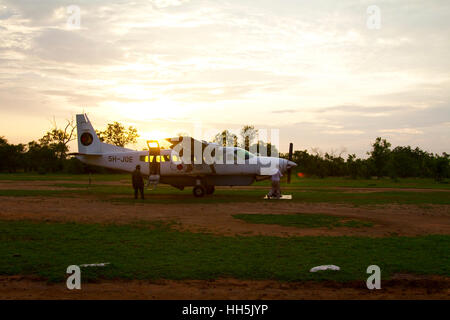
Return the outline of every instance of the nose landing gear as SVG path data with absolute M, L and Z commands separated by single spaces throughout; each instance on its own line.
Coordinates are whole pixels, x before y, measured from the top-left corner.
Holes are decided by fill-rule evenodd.
M 206 194 L 207 195 L 213 194 L 215 190 L 215 187 L 213 186 L 208 186 L 198 185 L 193 188 L 193 195 L 196 197 L 202 197 Z
M 193 188 L 193 195 L 196 197 L 202 197 L 204 196 L 206 192 L 206 188 L 200 185 L 198 185 Z

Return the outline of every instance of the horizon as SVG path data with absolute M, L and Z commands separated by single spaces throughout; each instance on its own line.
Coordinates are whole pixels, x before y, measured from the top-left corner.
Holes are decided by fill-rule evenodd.
M 430 3 L 417 0 L 399 1 L 320 0 L 312 3 L 253 1 L 162 0 L 128 2 L 124 1 L 58 1 L 0 0 L 0 77 L 1 135 L 11 143 L 24 143 L 41 138 L 51 127 L 52 117 L 61 127 L 67 118 L 86 111 L 96 130 L 101 130 L 114 121 L 136 128 L 141 136 L 137 144 L 129 147 L 142 149 L 146 139 L 169 137 L 181 132 L 193 133 L 199 123 L 205 131 L 239 130 L 243 125 L 253 125 L 258 129 L 280 129 L 279 151 L 285 154 L 291 141 L 295 150 L 310 150 L 317 148 L 324 152 L 339 152 L 365 157 L 376 137 L 383 137 L 394 146 L 408 146 L 439 154 L 450 151 L 450 43 L 448 39 L 450 3 L 442 0 Z M 71 143 L 71 152 L 76 151 L 76 144 Z

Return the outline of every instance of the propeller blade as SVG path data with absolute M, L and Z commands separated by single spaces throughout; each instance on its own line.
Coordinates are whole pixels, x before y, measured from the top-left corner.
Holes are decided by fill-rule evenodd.
M 293 143 L 290 143 L 289 148 L 288 160 L 291 161 L 292 161 L 293 151 Z M 289 168 L 287 172 L 288 176 L 287 174 L 287 183 L 291 184 L 291 168 Z

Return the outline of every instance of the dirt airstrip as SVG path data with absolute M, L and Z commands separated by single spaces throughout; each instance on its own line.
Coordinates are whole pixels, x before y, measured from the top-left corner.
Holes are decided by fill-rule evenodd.
M 450 214 L 447 206 L 435 205 L 429 205 L 425 208 L 408 205 L 390 205 L 366 207 L 355 207 L 325 203 L 300 203 L 284 201 L 263 201 L 259 203 L 172 204 L 116 203 L 94 199 L 88 196 L 78 196 L 73 198 L 55 197 L 1 197 L 2 205 L 0 209 L 0 218 L 6 220 L 28 220 L 91 223 L 124 223 L 161 220 L 179 223 L 176 227 L 183 230 L 198 231 L 224 235 L 260 235 L 285 236 L 328 235 L 332 236 L 349 235 L 380 237 L 394 235 L 403 235 L 410 236 L 426 234 L 450 234 Z M 349 228 L 315 228 L 307 229 L 284 226 L 264 224 L 252 224 L 233 218 L 232 215 L 241 213 L 278 214 L 300 213 L 313 214 L 320 213 L 373 222 L 373 227 Z
M 101 200 L 89 195 L 76 195 L 72 197 L 46 197 L 42 196 L 30 197 L 0 197 L 0 220 L 23 220 L 90 223 L 124 223 L 161 220 L 175 222 L 176 229 L 225 235 L 249 236 L 253 235 L 288 236 L 324 235 L 334 236 L 347 235 L 379 237 L 398 235 L 412 236 L 430 234 L 450 234 L 450 211 L 448 206 L 440 205 L 415 206 L 411 205 L 392 205 L 357 207 L 327 203 L 308 203 L 284 201 L 267 201 L 243 203 L 179 204 L 119 203 Z M 178 281 L 170 280 L 146 281 L 102 281 L 98 283 L 83 284 L 83 289 L 78 291 L 68 291 L 64 284 L 48 284 L 42 280 L 19 276 L 0 276 L 0 299 L 185 299 L 392 299 L 448 299 L 450 295 L 450 279 L 436 276 L 418 277 L 410 275 L 397 275 L 391 280 L 383 282 L 383 290 L 370 291 L 365 287 L 365 283 L 353 282 L 349 283 L 319 282 L 285 283 L 270 280 L 258 281 L 227 279 L 220 279 L 212 281 L 192 280 Z M 359 220 L 373 222 L 373 227 L 347 228 L 316 228 L 306 229 L 276 225 L 252 224 L 233 218 L 232 214 L 268 213 L 275 214 L 297 213 L 314 214 L 321 213 Z M 55 182 L 0 182 L 0 189 L 47 190 L 62 189 L 54 186 Z M 362 188 L 359 192 L 368 192 Z
M 436 276 L 426 277 L 415 277 L 400 274 L 395 276 L 392 280 L 382 281 L 382 288 L 378 290 L 368 290 L 363 282 L 338 283 L 330 281 L 324 282 L 292 282 L 286 283 L 270 280 L 246 280 L 228 279 L 206 280 L 185 280 L 181 281 L 167 280 L 148 281 L 140 280 L 127 281 L 121 280 L 82 284 L 80 290 L 67 290 L 65 283 L 51 284 L 30 277 L 16 276 L 0 276 L 0 299 L 136 299 L 183 300 L 188 299 L 199 300 L 203 299 L 218 300 L 235 299 L 239 300 L 252 299 L 281 299 L 288 300 L 311 299 L 450 299 L 450 279 Z

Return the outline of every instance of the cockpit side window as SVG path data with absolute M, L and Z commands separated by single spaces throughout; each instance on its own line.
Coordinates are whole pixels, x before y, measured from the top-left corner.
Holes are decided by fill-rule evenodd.
M 253 157 L 254 157 L 254 155 L 248 151 L 244 149 L 240 148 L 235 148 L 234 152 L 235 160 L 247 160 Z

